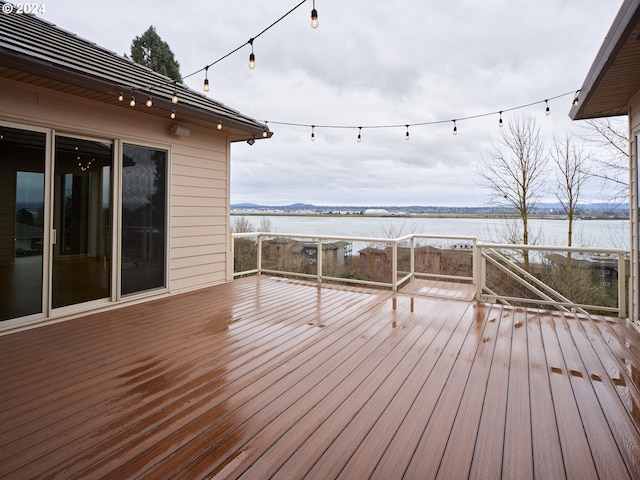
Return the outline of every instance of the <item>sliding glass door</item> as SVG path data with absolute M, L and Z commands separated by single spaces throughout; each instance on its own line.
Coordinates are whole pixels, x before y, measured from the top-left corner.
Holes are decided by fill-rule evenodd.
M 0 321 L 32 316 L 49 316 L 53 310 L 89 302 L 112 301 L 131 295 L 167 287 L 167 273 L 168 151 L 142 146 L 62 135 L 0 125 Z
M 0 126 L 0 321 L 8 319 L 42 313 L 43 309 L 43 250 L 45 207 L 45 187 L 46 133 L 30 131 Z
M 112 250 L 111 246 L 113 201 L 112 195 L 113 148 L 112 143 L 59 136 L 55 137 L 54 163 L 53 212 L 54 243 L 52 257 L 52 309 L 94 300 L 109 298 L 111 294 L 111 272 Z

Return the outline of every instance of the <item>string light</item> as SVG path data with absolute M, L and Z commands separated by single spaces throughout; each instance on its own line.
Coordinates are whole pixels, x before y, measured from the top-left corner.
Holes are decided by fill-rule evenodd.
M 176 113 L 175 109 L 171 111 L 170 117 L 171 119 L 175 119 L 176 117 Z
M 248 43 L 251 45 L 250 63 L 250 68 L 255 68 L 255 55 L 253 51 L 253 41 L 275 26 L 304 4 L 307 0 L 302 0 L 296 5 L 272 23 L 250 39 Z M 203 87 L 205 92 L 209 92 L 208 68 L 225 59 L 240 50 L 247 43 L 245 43 L 215 61 L 192 73 L 181 78 L 181 82 L 205 70 L 205 77 Z M 173 82 L 174 86 L 171 98 L 172 104 L 177 104 L 179 100 L 177 93 L 176 82 L 174 79 Z M 315 8 L 315 0 L 313 2 L 312 20 L 316 29 L 317 26 L 317 11 Z M 134 95 L 134 87 L 131 87 L 131 93 L 130 106 L 134 107 L 136 103 Z M 124 96 L 121 90 L 118 97 L 118 101 L 124 101 Z M 150 88 L 149 92 L 158 86 L 165 85 L 170 82 L 167 81 Z M 150 94 L 146 105 L 153 106 Z M 222 129 L 222 123 L 218 122 L 217 129 Z M 170 114 L 172 118 L 176 110 L 172 110 Z M 262 136 L 268 136 L 267 129 Z
M 315 0 L 313 0 L 313 4 L 311 12 L 311 25 L 313 29 L 317 28 L 319 24 L 318 19 L 318 15 L 317 11 L 315 7 Z
M 253 44 L 254 38 L 250 38 L 248 42 L 251 47 L 251 52 L 249 58 L 249 67 L 250 69 L 254 69 L 255 67 L 255 57 L 253 49 Z
M 205 71 L 204 90 L 209 92 L 208 68 L 214 65 L 235 53 L 248 43 L 251 47 L 250 62 L 250 68 L 255 68 L 255 56 L 253 48 L 253 44 L 254 40 L 276 25 L 286 17 L 301 6 L 307 0 L 303 0 L 266 28 L 243 44 L 222 57 L 197 71 L 183 77 L 182 81 L 204 70 Z M 503 127 L 502 113 L 520 109 L 541 103 L 540 101 L 529 104 L 495 112 L 463 117 L 459 117 L 453 120 L 441 120 L 409 124 L 404 125 L 406 128 L 405 139 L 409 141 L 409 126 L 416 126 L 431 125 L 453 121 L 454 124 L 453 134 L 457 136 L 457 121 L 474 119 L 491 115 L 499 114 L 499 126 Z M 354 126 L 336 125 L 311 125 L 286 122 L 271 122 L 276 124 L 284 125 L 312 127 L 311 138 L 313 142 L 315 139 L 315 126 L 323 128 L 355 128 Z M 399 127 L 403 125 L 367 125 L 358 127 L 358 134 L 357 141 L 361 143 L 361 134 L 362 128 L 386 128 Z M 550 115 L 549 101 L 568 95 L 572 92 L 545 99 L 546 109 L 546 116 Z M 314 0 L 312 7 L 312 20 L 315 24 L 313 28 L 317 28 L 317 13 Z M 174 86 L 171 100 L 175 105 L 179 100 L 177 94 L 176 82 L 173 80 Z M 580 90 L 576 90 L 573 99 L 573 106 L 579 105 L 579 95 Z M 133 87 L 131 90 L 131 98 L 129 103 L 133 108 L 136 104 Z M 118 101 L 124 101 L 124 96 L 121 90 L 118 97 Z M 150 94 L 146 104 L 153 103 Z M 220 120 L 217 126 L 219 130 L 223 128 Z M 268 130 L 264 129 L 263 136 L 268 136 Z M 171 110 L 171 117 L 174 118 L 175 110 Z
M 315 135 L 314 131 L 315 127 L 313 124 L 311 127 L 311 141 L 315 141 Z
M 152 107 L 153 103 L 151 95 L 150 97 L 149 95 L 146 101 L 146 106 L 148 107 Z
M 437 125 L 452 122 L 454 123 L 453 134 L 457 135 L 457 121 L 472 120 L 495 115 L 499 115 L 499 120 L 498 125 L 502 127 L 504 125 L 504 121 L 502 117 L 504 113 L 523 109 L 544 103 L 573 94 L 575 93 L 572 91 L 551 97 L 545 100 L 540 100 L 506 109 L 462 117 L 458 117 L 453 120 L 438 120 L 408 124 L 388 124 L 366 125 L 357 127 L 353 125 L 324 124 L 320 125 L 277 121 L 269 120 L 269 124 L 312 128 L 313 135 L 315 127 L 330 129 L 351 129 L 358 128 L 360 133 L 363 128 L 372 129 L 387 129 L 405 127 L 408 131 L 410 127 Z M 359 134 L 359 142 L 361 139 L 361 134 Z

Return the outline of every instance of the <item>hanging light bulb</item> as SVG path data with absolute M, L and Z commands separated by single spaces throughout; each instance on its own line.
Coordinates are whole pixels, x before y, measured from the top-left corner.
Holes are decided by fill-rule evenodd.
M 456 121 L 455 119 L 453 120 L 454 126 L 453 131 L 453 135 L 457 135 L 457 128 Z
M 311 137 L 311 141 L 315 141 L 315 135 L 314 130 L 315 126 L 312 125 Z
M 136 103 L 134 95 L 132 94 L 131 98 L 130 99 L 129 105 L 132 107 L 135 107 Z
M 499 113 L 499 127 L 501 128 L 503 127 L 502 112 L 501 110 Z
M 263 138 L 265 138 L 269 135 L 268 134 L 266 127 L 264 130 L 263 128 L 263 132 L 262 134 Z
M 357 142 L 360 143 L 361 141 L 361 131 L 362 127 L 358 127 L 359 129 L 358 135 L 357 138 Z
M 208 70 L 209 66 L 206 66 L 205 69 L 205 76 L 203 88 L 206 93 L 207 91 L 208 93 L 209 89 Z
M 176 111 L 174 110 L 172 110 L 170 116 L 171 119 L 175 119 L 176 117 Z
M 579 104 L 579 99 L 578 95 L 580 91 L 581 90 L 577 90 L 574 97 L 573 104 L 574 106 L 578 106 Z
M 146 106 L 148 107 L 152 107 L 153 103 L 151 95 L 150 97 L 149 95 L 146 101 Z
M 313 4 L 311 14 L 311 25 L 313 29 L 317 28 L 319 24 L 318 19 L 318 14 L 316 9 L 315 8 L 315 0 L 313 0 Z
M 223 126 L 222 127 L 222 123 L 220 120 L 217 125 L 217 129 L 220 130 L 221 130 Z
M 410 139 L 409 130 L 409 125 L 406 125 L 407 131 L 406 129 L 405 140 L 409 141 L 408 140 Z
M 255 56 L 253 50 L 253 42 L 254 38 L 251 38 L 248 43 L 251 45 L 251 52 L 249 58 L 249 67 L 250 69 L 254 69 L 255 67 Z
M 177 104 L 179 100 L 177 95 L 177 91 L 175 89 L 172 96 L 172 102 L 173 104 Z
M 119 92 L 118 101 L 122 102 L 124 99 L 123 93 L 121 92 Z
M 546 106 L 546 112 L 545 112 L 548 117 L 550 114 L 550 109 L 548 104 L 548 100 L 545 100 Z

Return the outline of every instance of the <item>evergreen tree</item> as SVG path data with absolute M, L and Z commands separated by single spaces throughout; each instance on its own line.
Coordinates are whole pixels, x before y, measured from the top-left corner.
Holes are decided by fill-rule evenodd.
M 152 25 L 142 35 L 134 38 L 131 45 L 131 59 L 137 63 L 145 66 L 159 73 L 167 76 L 177 81 L 181 81 L 181 75 L 179 69 L 180 66 L 169 46 L 158 34 Z

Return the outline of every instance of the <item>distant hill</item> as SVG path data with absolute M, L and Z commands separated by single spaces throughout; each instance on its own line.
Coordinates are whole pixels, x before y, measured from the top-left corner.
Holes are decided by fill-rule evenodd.
M 421 214 L 430 215 L 512 215 L 516 214 L 515 210 L 501 206 L 459 207 L 425 206 L 416 205 L 400 206 L 320 206 L 304 203 L 296 203 L 288 205 L 262 205 L 251 203 L 240 203 L 230 205 L 233 213 L 273 213 L 290 214 L 294 213 L 303 214 L 363 214 L 367 213 L 378 215 L 417 215 Z M 593 218 L 628 218 L 629 204 L 593 203 L 595 204 L 580 204 L 577 208 L 577 216 Z M 532 213 L 538 215 L 554 215 L 563 216 L 564 212 L 561 203 L 538 203 Z

